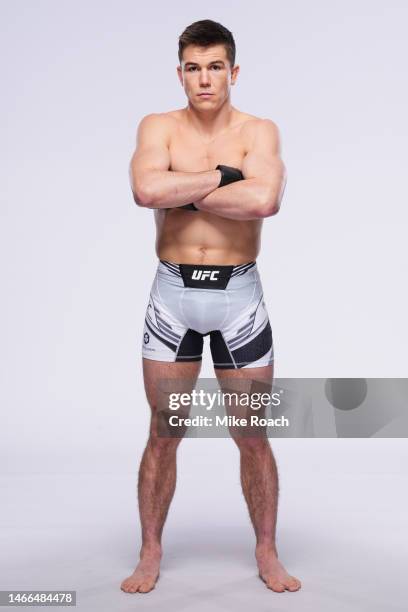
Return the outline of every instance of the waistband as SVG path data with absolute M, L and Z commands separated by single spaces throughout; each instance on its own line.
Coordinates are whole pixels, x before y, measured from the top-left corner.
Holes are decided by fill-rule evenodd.
M 232 278 L 240 277 L 246 274 L 250 271 L 256 270 L 256 262 L 254 261 L 238 265 L 219 265 L 197 264 L 178 264 L 164 260 L 159 260 L 159 270 L 161 268 L 182 280 L 185 287 L 219 289 L 225 289 Z

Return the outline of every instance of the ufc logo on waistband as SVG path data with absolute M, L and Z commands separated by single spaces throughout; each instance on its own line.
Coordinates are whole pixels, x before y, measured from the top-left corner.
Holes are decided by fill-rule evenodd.
M 192 279 L 197 280 L 204 280 L 208 279 L 212 281 L 214 281 L 218 280 L 217 275 L 219 274 L 219 270 L 215 270 L 211 271 L 207 270 L 194 270 L 192 274 Z

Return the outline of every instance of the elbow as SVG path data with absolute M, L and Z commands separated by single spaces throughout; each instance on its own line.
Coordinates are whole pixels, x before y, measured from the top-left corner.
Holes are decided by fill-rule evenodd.
M 148 198 L 145 195 L 138 191 L 133 191 L 133 198 L 136 205 L 140 207 L 144 207 L 148 208 L 151 207 L 151 203 L 150 203 Z
M 272 199 L 268 199 L 261 203 L 257 208 L 255 212 L 256 218 L 267 218 L 275 215 L 279 212 L 280 206 L 280 201 L 276 198 Z
M 286 184 L 286 177 L 284 173 L 282 177 L 279 186 L 278 190 L 275 186 L 267 191 L 264 195 L 259 204 L 257 208 L 257 216 L 260 218 L 265 218 L 270 217 L 275 215 L 279 212 Z
M 153 205 L 152 180 L 151 182 L 149 174 L 150 173 L 137 171 L 133 166 L 131 161 L 129 172 L 130 185 L 134 201 L 137 206 L 149 208 L 154 206 Z
M 132 190 L 134 200 L 136 204 L 141 207 L 152 208 L 154 207 L 154 195 L 151 190 L 141 185 L 136 185 Z
M 272 205 L 268 205 L 262 208 L 261 211 L 260 217 L 263 218 L 267 218 L 275 215 L 279 212 L 280 206 L 280 204 L 276 203 Z

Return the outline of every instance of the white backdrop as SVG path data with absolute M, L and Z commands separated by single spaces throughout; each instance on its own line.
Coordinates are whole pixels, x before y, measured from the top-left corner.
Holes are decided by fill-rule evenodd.
M 241 73 L 232 101 L 240 109 L 274 120 L 280 127 L 288 181 L 281 212 L 264 223 L 262 251 L 259 262 L 274 334 L 277 376 L 406 377 L 407 311 L 406 272 L 407 187 L 405 173 L 407 135 L 404 22 L 408 12 L 404 2 L 358 2 L 336 3 L 314 2 L 251 2 L 252 14 L 242 1 L 231 5 L 209 2 L 201 12 L 182 2 L 173 13 L 165 3 L 37 2 L 2 2 L 3 88 L 1 114 L 5 133 L 1 183 L 2 329 L 2 404 L 5 411 L 2 450 L 6 461 L 18 466 L 23 453 L 30 451 L 30 469 L 41 454 L 54 456 L 67 449 L 105 451 L 116 450 L 130 449 L 135 434 L 144 431 L 147 414 L 141 380 L 140 340 L 145 309 L 156 264 L 153 213 L 136 207 L 132 200 L 127 173 L 137 125 L 143 114 L 182 107 L 186 100 L 176 75 L 178 35 L 188 23 L 207 16 L 226 24 L 235 36 Z M 208 345 L 202 375 L 213 376 Z M 164 10 L 166 19 L 156 20 L 156 12 Z
M 273 330 L 277 377 L 407 377 L 407 254 L 407 161 L 406 2 L 372 0 L 260 2 L 207 2 L 199 8 L 193 3 L 111 1 L 1 1 L 2 94 L 0 99 L 3 156 L 0 164 L 2 293 L 0 308 L 1 344 L 1 402 L 2 416 L 0 457 L 3 474 L 114 473 L 134 476 L 147 434 L 148 414 L 142 383 L 140 346 L 145 308 L 156 265 L 153 212 L 136 208 L 129 188 L 128 165 L 134 147 L 137 124 L 145 114 L 183 107 L 187 103 L 176 74 L 178 36 L 189 23 L 207 17 L 221 22 L 234 33 L 241 72 L 231 102 L 241 110 L 273 119 L 280 128 L 288 182 L 280 214 L 265 221 L 259 263 Z M 338 470 L 406 474 L 399 460 L 406 457 L 405 440 L 331 441 L 298 441 L 275 443 L 283 477 L 290 483 L 301 463 L 309 476 Z M 180 455 L 180 479 L 196 470 L 201 483 L 207 478 L 203 457 L 216 469 L 222 461 L 224 476 L 222 494 L 233 501 L 238 494 L 237 456 L 230 441 L 186 441 Z M 213 376 L 208 346 L 201 376 Z M 46 510 L 39 502 L 38 517 Z

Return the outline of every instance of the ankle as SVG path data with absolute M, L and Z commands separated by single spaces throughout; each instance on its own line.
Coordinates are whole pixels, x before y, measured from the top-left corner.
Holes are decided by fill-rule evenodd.
M 162 554 L 162 548 L 160 543 L 154 542 L 156 543 L 144 543 L 140 551 L 140 559 L 156 558 L 159 557 L 161 558 Z
M 277 558 L 278 558 L 278 555 L 276 547 L 274 542 L 258 542 L 256 545 L 255 553 L 256 557 L 273 556 Z

